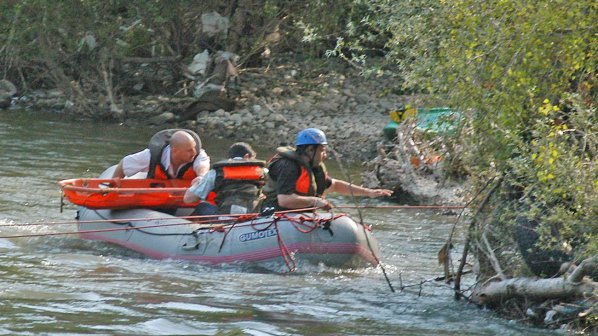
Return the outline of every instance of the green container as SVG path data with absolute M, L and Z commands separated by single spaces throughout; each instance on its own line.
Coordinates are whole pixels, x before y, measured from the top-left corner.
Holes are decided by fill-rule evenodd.
M 416 127 L 422 131 L 440 133 L 449 132 L 455 129 L 461 118 L 461 114 L 457 112 L 453 112 L 450 108 L 444 107 L 438 107 L 434 108 L 417 108 L 417 123 Z M 391 121 L 383 127 L 383 134 L 387 140 L 392 141 L 396 139 L 397 135 L 397 129 L 400 124 L 394 121 Z
M 450 131 L 456 127 L 459 122 L 461 117 L 459 113 L 451 111 L 451 109 L 446 107 L 437 107 L 428 109 L 418 108 L 417 120 L 418 118 L 417 127 L 424 131 L 429 131 L 441 133 Z
M 391 141 L 395 139 L 397 135 L 396 131 L 399 125 L 399 124 L 394 121 L 390 121 L 387 125 L 385 125 L 383 129 L 383 133 L 387 140 Z

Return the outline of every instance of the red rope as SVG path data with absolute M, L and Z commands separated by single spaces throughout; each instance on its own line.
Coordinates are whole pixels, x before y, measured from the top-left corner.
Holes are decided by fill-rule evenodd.
M 238 226 L 251 226 L 256 230 L 253 220 L 259 217 L 259 213 L 252 213 L 248 214 L 232 214 L 226 215 L 227 219 L 218 219 L 223 215 L 209 215 L 170 217 L 147 218 L 132 218 L 118 219 L 78 220 L 34 223 L 29 222 L 4 224 L 0 225 L 0 230 L 2 227 L 25 226 L 54 225 L 99 223 L 108 222 L 132 222 L 152 220 L 156 221 L 160 220 L 165 221 L 183 219 L 187 219 L 192 220 L 194 224 L 213 224 L 230 222 L 232 218 Z M 315 211 L 319 208 L 312 207 L 281 211 L 274 213 L 272 222 L 263 222 L 259 224 L 276 224 L 276 229 L 278 233 L 277 220 L 284 219 L 288 221 L 300 232 L 307 234 L 320 227 L 322 222 L 329 222 L 344 215 L 344 214 L 333 216 L 329 219 L 325 219 L 318 217 Z M 159 224 L 134 227 L 117 228 L 63 232 L 12 235 L 0 236 L 1 239 L 10 238 L 38 237 L 45 236 L 68 235 L 74 234 L 107 232 L 123 230 L 139 229 L 183 225 L 189 225 L 188 221 L 183 223 Z M 415 205 L 411 206 L 407 205 L 387 206 L 356 206 L 342 205 L 334 208 L 411 208 L 420 209 L 443 208 L 447 209 L 458 208 L 463 208 L 463 206 L 457 206 Z M 314 217 L 309 217 L 301 214 L 297 216 L 289 216 L 286 214 L 297 213 L 302 212 L 314 212 Z M 371 226 L 364 225 L 364 228 L 371 231 Z M 251 221 L 250 223 L 240 224 L 247 221 Z M 313 225 L 306 224 L 313 221 Z
M 12 235 L 4 236 L 0 236 L 0 239 L 9 238 L 17 238 L 32 237 L 47 236 L 64 235 L 79 234 L 92 233 L 107 232 L 128 230 L 143 229 L 149 228 L 164 227 L 174 226 L 181 225 L 187 225 L 190 223 L 184 222 L 186 223 L 181 223 L 161 224 L 140 226 L 132 227 L 114 228 L 91 230 L 84 230 L 64 232 L 45 233 L 33 234 Z
M 239 225 L 240 227 L 250 225 L 253 227 L 253 220 L 254 220 L 259 217 L 259 214 L 244 214 L 238 216 L 235 221 L 228 229 L 224 228 L 222 229 L 224 233 L 219 249 L 219 253 L 220 252 L 228 235 L 228 234 L 238 223 L 246 221 L 251 221 L 251 223 L 243 225 Z
M 188 219 L 192 220 L 197 219 L 217 219 L 223 215 L 219 214 L 214 215 L 205 215 L 183 216 L 172 217 L 140 218 L 107 219 L 89 220 L 73 220 L 65 221 L 43 222 L 33 223 L 29 222 L 2 224 L 1 223 L 0 228 L 4 227 L 21 226 L 29 226 L 52 225 L 81 224 L 93 223 L 112 222 L 131 222 L 153 220 L 165 220 Z M 251 213 L 249 214 L 228 214 L 224 216 L 228 217 L 243 218 L 259 217 L 260 213 Z M 282 214 L 294 212 L 299 212 L 312 211 L 317 208 L 305 208 L 303 209 L 299 209 L 276 212 L 275 214 Z
M 279 225 L 279 221 L 284 219 L 290 223 L 298 231 L 305 234 L 310 233 L 322 226 L 322 223 L 329 223 L 338 218 L 346 215 L 342 214 L 335 215 L 328 218 L 321 218 L 314 212 L 314 217 L 309 217 L 302 214 L 295 216 L 289 216 L 288 214 L 295 211 L 283 211 L 277 215 L 273 216 L 271 221 L 262 222 L 258 224 L 269 224 L 265 228 L 257 229 L 255 226 L 254 220 L 258 218 L 260 214 L 254 214 L 232 215 L 229 217 L 236 217 L 228 229 L 223 227 L 224 234 L 220 249 L 221 249 L 229 232 L 235 227 L 250 226 L 256 231 L 266 229 L 273 224 L 277 235 L 277 242 L 280 250 L 281 256 L 290 272 L 295 272 L 297 265 L 292 253 L 283 241 Z M 189 225 L 188 221 L 181 223 L 159 224 L 130 227 L 125 227 L 89 230 L 82 230 L 67 232 L 44 233 L 12 235 L 0 236 L 0 239 L 65 235 L 80 234 L 98 233 L 164 227 L 184 225 Z M 195 224 L 215 224 L 219 222 L 226 222 L 230 223 L 231 218 L 214 219 L 214 217 L 222 217 L 222 215 L 209 215 L 207 216 L 189 216 L 175 217 L 153 218 L 153 220 L 162 220 L 209 218 L 208 220 L 192 222 Z M 131 219 L 95 220 L 79 221 L 79 224 L 105 222 L 129 222 L 146 220 L 151 218 L 142 219 Z M 20 225 L 41 225 L 44 223 L 28 223 Z M 65 224 L 68 222 L 54 222 L 54 224 Z M 14 226 L 18 224 L 0 225 L 1 226 Z M 215 230 L 214 225 L 211 230 Z M 306 224 L 313 223 L 313 225 Z
M 208 219 L 212 218 L 216 219 L 223 215 L 202 215 L 200 216 L 184 216 L 172 217 L 150 218 L 137 218 L 94 220 L 75 220 L 65 221 L 43 222 L 34 223 L 30 222 L 0 224 L 0 228 L 4 227 L 19 226 L 59 225 L 79 223 L 119 222 L 123 221 L 130 222 L 152 220 L 163 220 L 186 219 L 194 220 L 195 219 Z M 334 207 L 339 209 L 348 208 L 369 208 L 392 209 L 461 209 L 465 206 L 451 206 L 429 205 L 422 205 L 370 206 L 341 205 Z M 275 212 L 275 215 L 278 215 L 290 213 L 313 212 L 319 208 L 312 207 L 310 208 L 304 208 Z M 232 214 L 226 215 L 227 217 L 250 218 L 253 216 L 258 217 L 259 213 L 252 213 L 248 214 Z
M 458 205 L 376 205 L 340 205 L 338 206 L 334 206 L 334 208 L 340 208 L 338 209 L 349 208 L 359 208 L 366 209 L 364 208 L 386 209 L 462 209 L 466 206 Z
M 305 215 L 294 216 L 292 217 L 287 215 L 283 215 L 279 217 L 282 219 L 283 218 L 291 223 L 295 229 L 302 233 L 306 234 L 311 232 L 315 230 L 318 226 L 318 223 L 313 220 L 312 218 L 304 216 Z M 299 228 L 299 224 L 307 228 L 305 229 Z M 313 225 L 309 225 L 305 223 L 308 222 L 313 222 Z
M 184 216 L 174 217 L 138 218 L 109 219 L 87 220 L 74 220 L 66 221 L 46 222 L 30 223 L 32 222 L 1 224 L 0 228 L 4 227 L 19 226 L 29 226 L 52 225 L 56 225 L 77 224 L 75 223 L 84 224 L 92 223 L 115 222 L 131 222 L 153 220 L 165 220 L 188 219 L 192 220 L 197 219 L 209 219 L 213 218 L 216 220 L 223 215 L 203 215 L 201 216 Z
M 335 215 L 325 219 L 326 218 L 319 217 L 316 213 L 314 217 L 309 217 L 302 215 L 296 216 L 292 216 L 282 215 L 281 218 L 283 218 L 290 222 L 299 232 L 307 234 L 322 226 L 321 223 L 327 223 L 346 215 L 344 214 Z M 313 222 L 313 225 L 306 224 L 306 222 Z M 303 229 L 298 226 L 306 227 L 308 229 Z
M 296 269 L 296 263 L 294 258 L 292 254 L 287 247 L 282 239 L 279 229 L 278 224 L 278 220 L 280 219 L 275 219 L 274 221 L 274 225 L 277 235 L 277 240 L 281 254 L 282 257 L 286 265 L 289 270 L 289 272 L 294 272 Z

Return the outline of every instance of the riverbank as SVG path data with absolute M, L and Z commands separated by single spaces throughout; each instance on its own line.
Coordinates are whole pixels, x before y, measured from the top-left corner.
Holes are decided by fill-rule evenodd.
M 273 64 L 260 68 L 239 70 L 239 81 L 234 99 L 235 107 L 227 111 L 223 109 L 198 111 L 189 118 L 189 108 L 198 101 L 187 91 L 183 90 L 173 95 L 133 95 L 116 99 L 120 101 L 118 113 L 111 112 L 107 99 L 99 94 L 94 105 L 99 111 L 93 117 L 114 120 L 133 127 L 149 127 L 159 129 L 175 127 L 183 127 L 195 130 L 203 137 L 274 145 L 292 144 L 298 131 L 308 127 L 320 128 L 326 133 L 332 148 L 345 161 L 368 162 L 363 178 L 365 184 L 370 187 L 382 187 L 395 190 L 399 201 L 410 203 L 458 204 L 462 202 L 462 191 L 459 185 L 439 185 L 438 176 L 417 174 L 403 166 L 410 162 L 390 161 L 386 158 L 380 158 L 379 148 L 385 140 L 382 129 L 390 121 L 389 112 L 407 103 L 413 103 L 416 97 L 397 94 L 389 91 L 395 79 L 386 77 L 366 78 L 360 76 L 357 70 L 335 60 L 324 64 L 311 64 L 296 62 Z M 55 110 L 74 115 L 79 113 L 63 93 L 57 90 L 35 91 L 29 95 L 13 100 L 13 105 L 20 107 Z M 378 174 L 381 167 L 386 172 L 383 177 Z
M 392 78 L 367 79 L 360 76 L 357 71 L 338 63 L 331 63 L 317 68 L 301 63 L 272 65 L 261 68 L 246 69 L 239 72 L 239 93 L 235 98 L 235 106 L 232 110 L 198 111 L 196 118 L 181 121 L 180 116 L 197 100 L 184 90 L 174 95 L 138 95 L 124 96 L 116 99 L 122 111 L 119 115 L 100 110 L 109 110 L 106 99 L 99 94 L 95 106 L 98 110 L 95 116 L 106 119 L 111 118 L 129 125 L 144 125 L 160 128 L 175 126 L 195 128 L 201 135 L 266 143 L 292 143 L 297 131 L 307 127 L 316 127 L 325 131 L 334 149 L 346 159 L 364 161 L 374 158 L 376 153 L 376 143 L 383 140 L 382 128 L 389 121 L 388 112 L 409 101 L 410 97 L 385 92 L 386 88 L 391 87 Z M 74 114 L 79 114 L 64 94 L 58 90 L 35 91 L 34 93 L 13 100 L 13 105 L 19 107 L 56 110 Z

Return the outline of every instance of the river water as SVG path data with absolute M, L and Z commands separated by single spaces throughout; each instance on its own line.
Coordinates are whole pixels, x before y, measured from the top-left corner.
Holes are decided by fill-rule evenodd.
M 67 335 L 90 334 L 115 335 L 470 335 L 545 335 L 549 331 L 529 328 L 518 322 L 499 319 L 490 312 L 466 303 L 454 301 L 449 287 L 441 282 L 427 281 L 443 274 L 435 258 L 457 217 L 434 211 L 377 209 L 363 211 L 364 220 L 373 225 L 375 238 L 380 242 L 383 263 L 389 279 L 397 291 L 391 292 L 380 268 L 352 270 L 300 264 L 296 272 L 288 274 L 282 264 L 279 272 L 256 269 L 241 264 L 212 267 L 176 261 L 156 261 L 107 243 L 82 240 L 68 233 L 77 230 L 73 221 L 76 208 L 69 204 L 60 213 L 60 193 L 56 182 L 67 178 L 94 177 L 126 154 L 142 149 L 155 130 L 77 120 L 63 115 L 18 110 L 0 111 L 1 170 L 0 217 L 0 235 L 64 233 L 39 237 L 0 239 L 0 335 Z M 204 146 L 213 159 L 219 159 L 230 141 L 204 139 Z M 276 144 L 258 144 L 258 157 L 265 159 Z M 333 197 L 335 204 L 350 204 L 347 198 Z M 358 177 L 360 166 L 350 166 L 349 171 Z M 24 223 L 38 224 L 9 226 Z

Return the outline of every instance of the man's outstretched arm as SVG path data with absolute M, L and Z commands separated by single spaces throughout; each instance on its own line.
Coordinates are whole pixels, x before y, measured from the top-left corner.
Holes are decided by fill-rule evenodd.
M 330 192 L 334 192 L 345 195 L 365 196 L 373 198 L 377 197 L 386 196 L 391 196 L 394 191 L 387 189 L 373 189 L 364 187 L 349 183 L 345 181 L 336 179 L 332 179 L 332 185 L 325 191 Z

